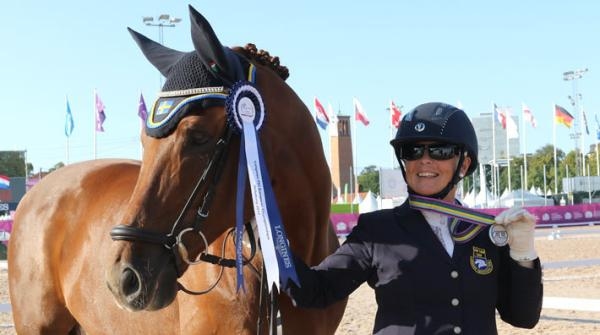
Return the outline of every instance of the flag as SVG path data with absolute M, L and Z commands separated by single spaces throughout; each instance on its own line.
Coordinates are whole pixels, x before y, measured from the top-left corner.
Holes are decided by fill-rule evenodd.
M 10 187 L 10 180 L 7 176 L 3 175 L 0 175 L 0 189 L 9 189 Z
M 138 115 L 144 123 L 146 121 L 147 117 L 147 108 L 142 94 L 140 94 L 140 97 L 138 109 Z
M 65 129 L 64 129 L 66 137 L 68 138 L 72 134 L 74 127 L 74 123 L 68 99 L 67 98 L 66 114 L 65 125 Z
M 588 136 L 589 134 L 589 130 L 587 120 L 587 118 L 584 110 L 582 110 L 583 117 L 586 133 Z
M 366 113 L 357 98 L 353 98 L 353 102 L 355 113 L 355 120 L 362 122 L 365 126 L 369 125 L 370 122 L 367 117 Z
M 505 115 L 507 136 L 510 139 L 515 139 L 519 137 L 518 133 L 518 129 L 517 125 L 514 120 L 510 115 L 510 109 L 506 109 Z
M 494 105 L 494 113 L 498 122 L 500 123 L 503 129 L 506 129 L 506 115 L 503 109 L 498 107 L 495 103 Z
M 326 129 L 329 123 L 329 118 L 323 106 L 317 98 L 315 96 L 314 101 L 314 103 L 316 111 L 315 118 L 318 125 L 324 130 Z
M 567 128 L 571 128 L 574 117 L 564 108 L 558 105 L 555 105 L 555 122 L 558 123 L 565 125 Z
M 327 112 L 329 113 L 327 113 L 330 118 L 330 123 L 335 124 L 337 123 L 337 117 L 334 112 L 332 107 L 331 104 L 328 103 L 328 107 Z
M 537 127 L 536 126 L 536 121 L 529 107 L 523 103 L 522 104 L 523 118 L 530 123 L 533 128 Z
M 95 115 L 96 123 L 96 131 L 99 132 L 104 132 L 103 124 L 106 118 L 105 113 L 105 107 L 102 101 L 97 93 L 95 95 L 95 99 L 96 117 Z
M 402 112 L 401 112 L 400 108 L 397 107 L 393 101 L 391 101 L 390 109 L 391 113 L 391 122 L 393 127 L 398 128 L 399 128 L 399 124 L 400 126 Z

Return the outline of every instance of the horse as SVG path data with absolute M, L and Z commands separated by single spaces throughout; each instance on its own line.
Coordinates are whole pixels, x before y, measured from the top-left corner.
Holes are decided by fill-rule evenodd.
M 233 121 L 227 111 L 227 98 L 237 83 L 252 82 L 263 101 L 265 109 L 264 119 L 257 136 L 268 175 L 268 186 L 272 189 L 290 248 L 294 255 L 310 265 L 317 264 L 340 245 L 329 221 L 331 179 L 316 126 L 306 106 L 285 81 L 289 73 L 276 57 L 251 45 L 229 48 L 222 45 L 206 19 L 190 5 L 191 29 L 194 51 L 182 52 L 167 48 L 130 29 L 132 35 L 146 57 L 167 78 L 141 135 L 143 150 L 142 160 L 102 159 L 71 164 L 56 170 L 43 179 L 24 196 L 16 210 L 8 255 L 9 290 L 15 327 L 18 334 L 264 334 L 271 330 L 278 309 L 282 334 L 334 334 L 345 310 L 346 299 L 322 310 L 297 308 L 285 294 L 280 294 L 266 283 L 265 241 L 256 237 L 254 220 L 259 213 L 251 200 L 251 187 L 238 187 L 238 179 L 243 141 L 241 134 L 232 130 Z M 244 222 L 243 235 L 236 227 L 236 221 Z M 175 100 L 177 106 L 167 104 L 165 99 Z M 238 274 L 244 280 L 241 289 Z

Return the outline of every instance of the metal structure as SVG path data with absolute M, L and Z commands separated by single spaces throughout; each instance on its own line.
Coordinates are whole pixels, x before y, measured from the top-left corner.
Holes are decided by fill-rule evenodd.
M 155 19 L 151 16 L 146 16 L 142 17 L 142 22 L 147 26 L 158 27 L 159 36 L 158 40 L 161 45 L 164 45 L 164 34 L 163 29 L 166 27 L 174 27 L 181 22 L 181 18 L 172 17 L 170 14 L 161 14 Z M 163 78 L 161 74 L 159 77 L 159 85 L 162 89 L 162 84 Z
M 573 93 L 568 97 L 571 103 L 574 112 L 577 116 L 574 121 L 573 131 L 570 136 L 575 142 L 576 149 L 579 153 L 576 160 L 577 169 L 576 174 L 580 174 L 582 176 L 586 176 L 585 157 L 585 138 L 584 133 L 586 125 L 583 113 L 583 109 L 581 105 L 582 95 L 578 93 L 578 80 L 582 78 L 584 73 L 585 73 L 589 70 L 586 68 L 563 72 L 563 81 L 572 81 L 572 87 Z

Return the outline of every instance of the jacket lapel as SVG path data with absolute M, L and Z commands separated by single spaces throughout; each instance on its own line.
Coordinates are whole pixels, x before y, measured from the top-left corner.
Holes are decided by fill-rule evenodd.
M 440 258 L 449 263 L 451 262 L 451 259 L 443 246 L 420 211 L 415 209 L 410 208 L 407 200 L 403 205 L 396 207 L 396 220 L 401 226 L 405 228 L 408 233 L 413 236 L 414 240 L 419 246 L 422 249 L 437 254 Z

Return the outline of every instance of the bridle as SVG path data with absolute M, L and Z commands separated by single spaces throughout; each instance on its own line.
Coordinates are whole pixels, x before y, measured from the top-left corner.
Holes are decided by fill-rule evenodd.
M 168 234 L 158 233 L 127 225 L 118 225 L 113 228 L 110 233 L 111 238 L 116 241 L 142 242 L 161 245 L 173 253 L 175 258 L 179 257 L 190 266 L 204 262 L 222 266 L 221 273 L 224 267 L 236 267 L 236 260 L 224 257 L 225 244 L 234 229 L 232 227 L 224 240 L 221 257 L 208 253 L 209 244 L 205 236 L 202 232 L 202 225 L 208 217 L 213 198 L 224 167 L 231 139 L 236 130 L 229 119 L 225 124 L 221 137 L 217 140 L 213 154 L 174 223 Z M 168 112 L 166 118 L 155 122 L 153 117 L 147 117 L 147 131 L 153 131 L 165 124 L 176 124 L 185 115 L 179 107 L 192 102 L 199 103 L 204 107 L 218 105 L 222 105 L 230 90 L 236 80 L 255 81 L 254 65 L 227 48 L 223 48 L 225 53 L 232 66 L 232 77 L 216 74 L 226 86 L 222 87 L 203 87 L 171 91 L 160 92 L 158 97 L 167 99 L 179 98 L 179 106 Z M 196 233 L 204 245 L 204 251 L 200 252 L 194 260 L 190 259 L 182 237 L 187 233 Z M 181 226 L 185 216 L 189 211 L 202 189 L 206 189 L 201 205 L 196 211 L 193 225 L 185 228 Z M 245 229 L 250 240 L 251 254 L 248 259 L 244 259 L 243 264 L 247 265 L 253 258 L 256 252 L 256 241 L 251 228 L 247 222 Z M 186 289 L 179 283 L 181 289 L 189 293 L 194 293 Z M 182 275 L 177 263 L 175 262 L 178 274 Z M 197 294 L 207 293 L 216 283 L 210 288 Z M 155 105 L 152 109 L 152 116 L 155 115 Z
M 217 281 L 206 290 L 200 291 L 189 290 L 179 283 L 180 289 L 187 293 L 196 295 L 206 293 L 216 286 L 221 276 L 224 267 L 235 267 L 235 259 L 224 258 L 225 245 L 234 228 L 230 229 L 223 243 L 221 256 L 208 253 L 208 242 L 202 231 L 202 225 L 209 215 L 212 202 L 214 198 L 216 187 L 221 177 L 233 131 L 230 125 L 226 124 L 223 133 L 216 143 L 212 156 L 196 184 L 168 234 L 153 232 L 140 228 L 127 225 L 117 225 L 110 232 L 111 238 L 116 241 L 141 242 L 160 245 L 173 252 L 174 256 L 178 256 L 189 265 L 193 265 L 205 262 L 221 266 L 221 273 L 218 277 Z M 197 233 L 205 247 L 203 251 L 193 260 L 189 259 L 187 249 L 183 241 L 183 236 L 187 233 Z M 185 228 L 181 227 L 185 215 L 190 209 L 204 187 L 205 191 L 202 203 L 196 211 L 193 225 Z M 249 259 L 244 259 L 243 264 L 248 264 L 254 257 L 256 253 L 256 244 L 252 227 L 246 222 L 246 230 L 250 241 L 251 253 Z

